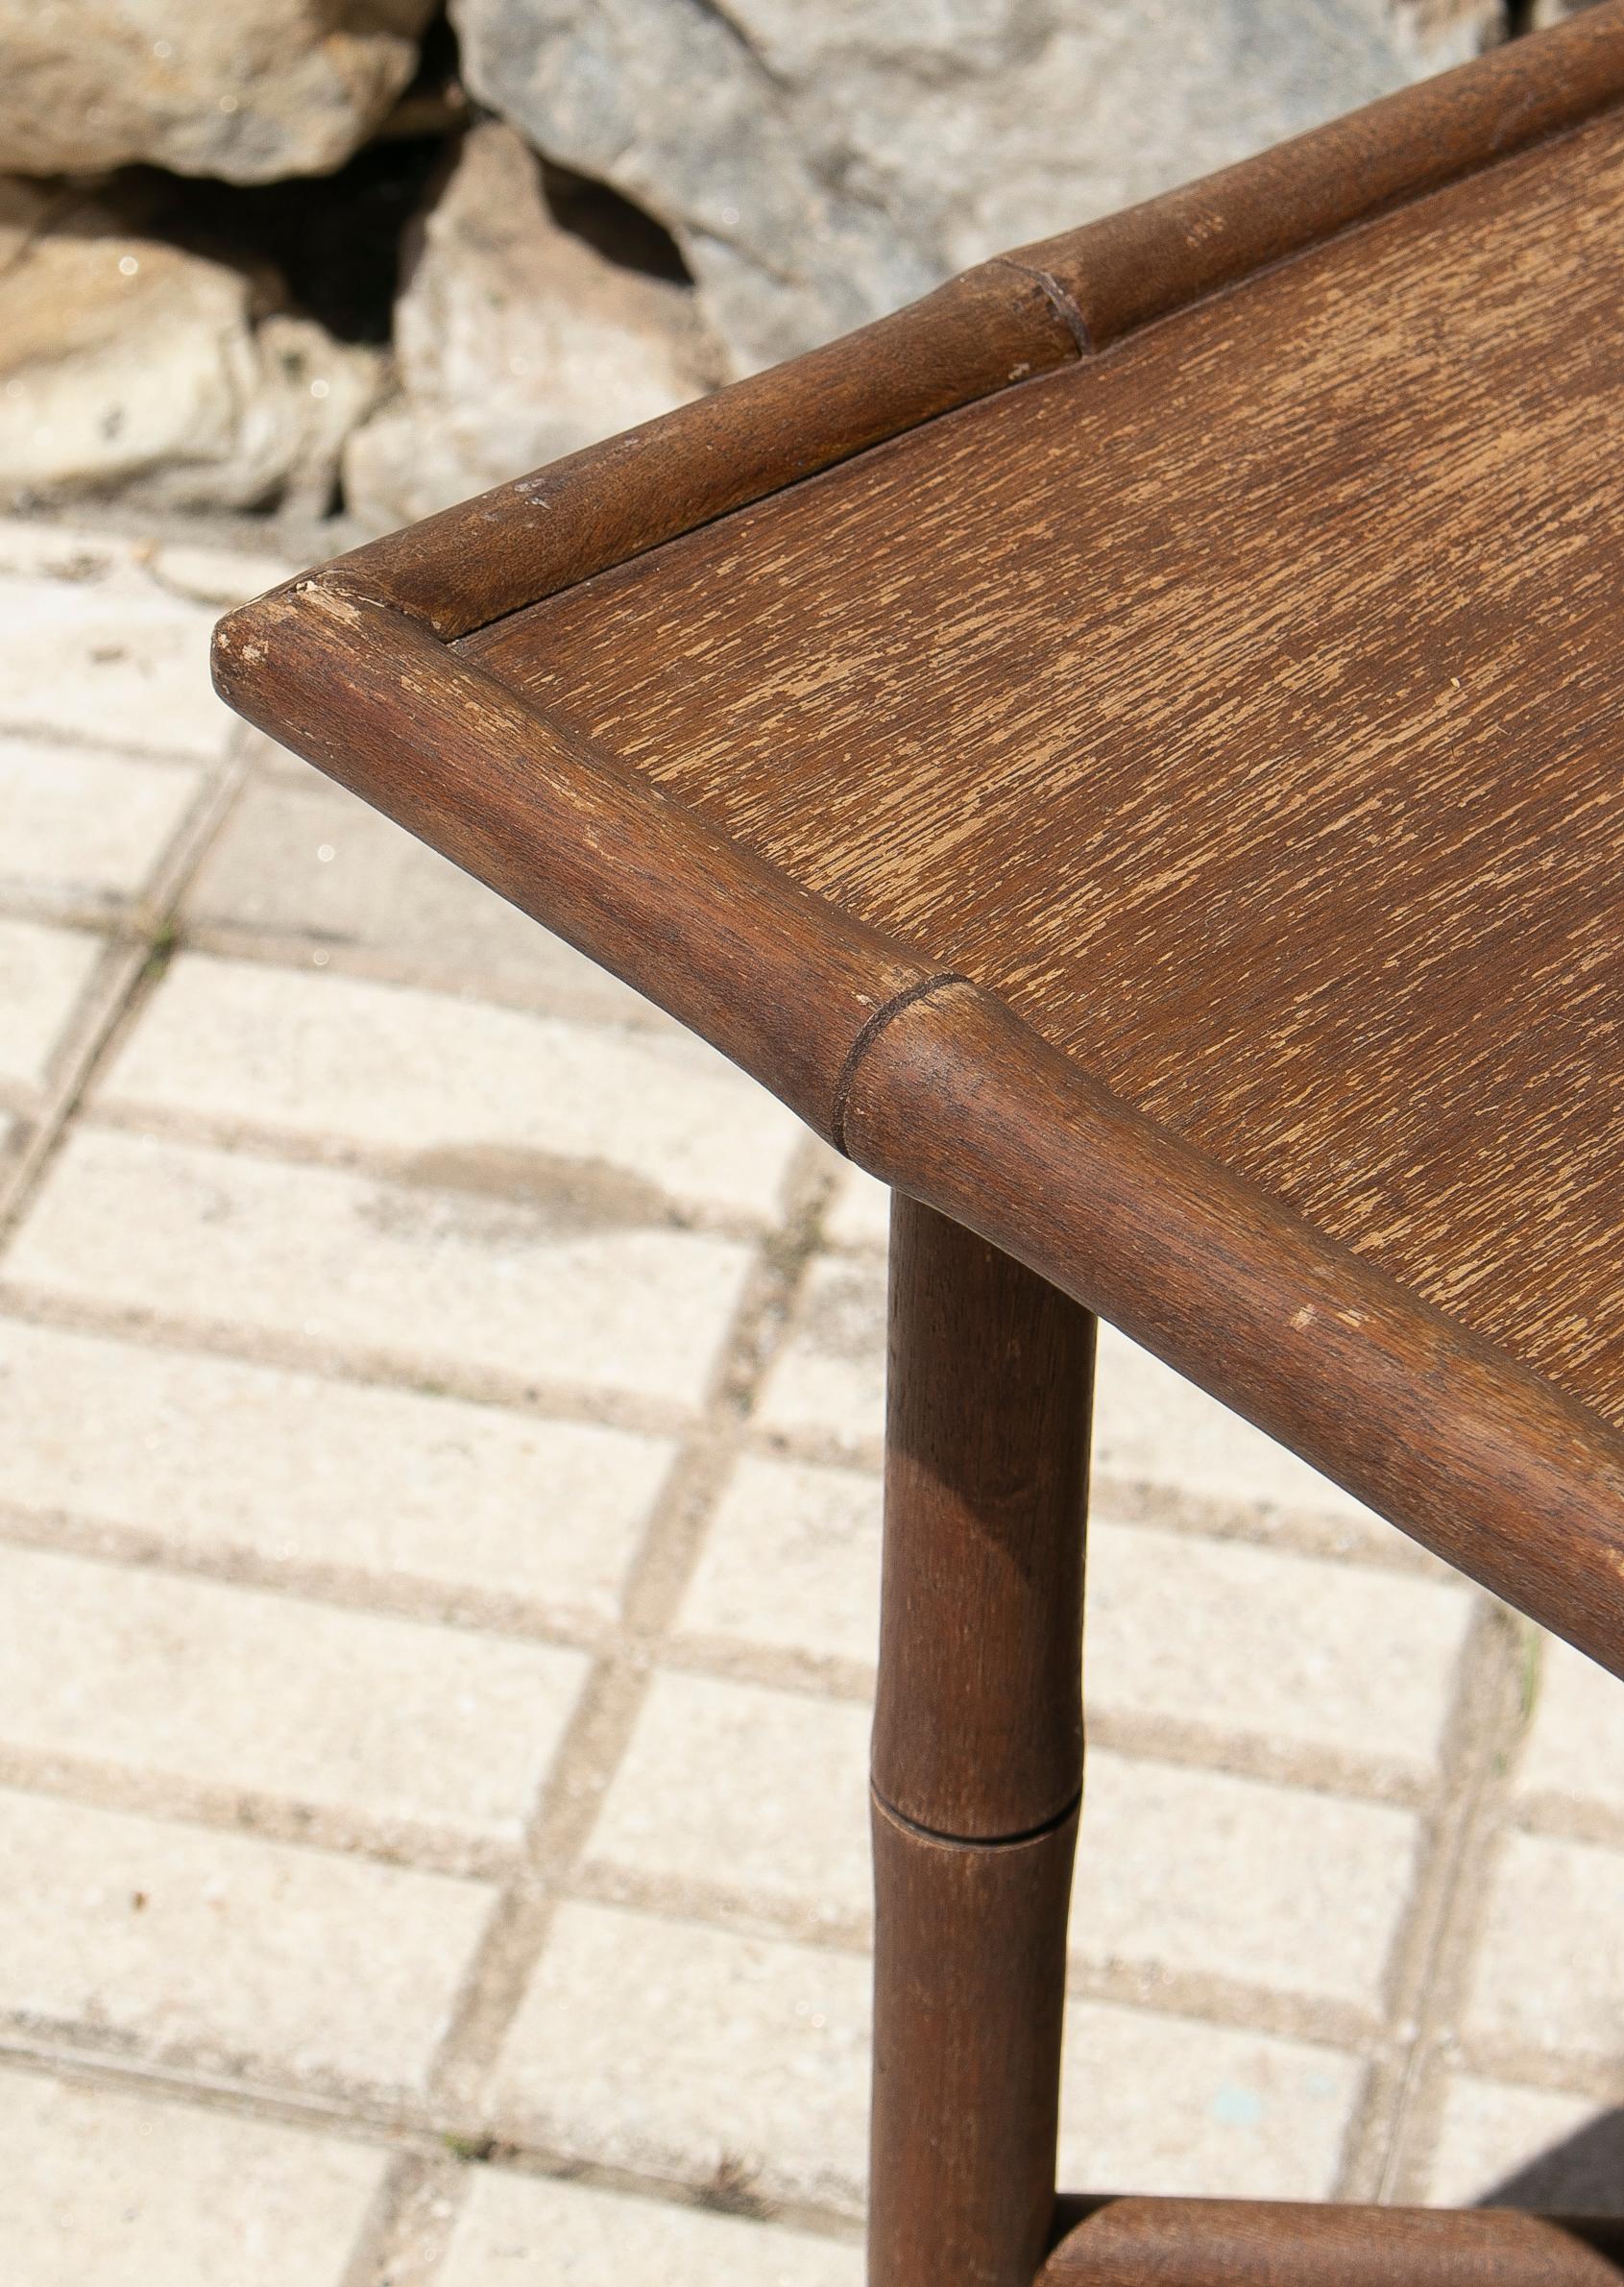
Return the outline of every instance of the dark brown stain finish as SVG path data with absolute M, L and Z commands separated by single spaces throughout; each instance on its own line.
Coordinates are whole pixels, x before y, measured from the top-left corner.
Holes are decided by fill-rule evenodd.
M 1523 1611 L 1624 1671 L 1624 0 L 1127 214 L 984 265 L 880 325 L 364 549 L 230 616 L 217 633 L 216 679 L 231 704 L 700 1032 L 895 1190 L 886 1552 L 875 1768 L 877 1991 L 871 2279 L 883 2287 L 1595 2287 L 1622 2275 L 1614 2228 L 1521 2217 L 1143 2200 L 1054 2203 L 1054 2159 L 1068 1895 L 1081 1761 L 1078 1664 L 1092 1312 L 1099 1311 Z M 523 1167 L 446 1164 L 469 1212 L 522 1213 Z M 581 1213 L 652 1209 L 594 1182 Z
M 1117 352 L 1006 392 L 486 631 L 467 648 L 556 718 L 634 764 L 722 833 L 935 968 L 969 974 L 1114 1092 L 1450 1315 L 1624 1424 L 1624 1199 L 1616 1142 L 1624 1122 L 1624 124 L 1615 113 L 1128 339 Z
M 1506 2210 L 1459 2211 L 1127 2197 L 1120 2200 L 1061 2201 L 1057 2218 L 1059 2243 L 1039 2275 L 1037 2287 L 1615 2287 L 1624 2276 L 1624 2226 L 1615 2220 L 1560 2221 Z

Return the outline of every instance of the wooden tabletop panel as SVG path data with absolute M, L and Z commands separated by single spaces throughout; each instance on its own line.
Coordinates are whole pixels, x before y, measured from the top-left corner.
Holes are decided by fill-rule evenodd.
M 466 639 L 480 663 L 829 901 L 1003 996 L 1034 1029 L 1120 1095 L 1620 1423 L 1624 1419 L 1624 118 L 1615 113 L 1073 365 L 951 415 Z

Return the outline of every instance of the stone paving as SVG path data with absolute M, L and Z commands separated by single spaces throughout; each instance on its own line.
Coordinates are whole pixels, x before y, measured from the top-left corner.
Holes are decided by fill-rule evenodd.
M 863 1766 L 875 1618 L 885 1201 L 760 1092 L 602 975 L 217 708 L 204 669 L 210 618 L 280 569 L 240 555 L 14 524 L 0 527 L 0 2259 L 9 2287 L 609 2287 L 634 2275 L 686 2287 L 856 2287 L 863 2175 L 868 1909 Z M 1624 2206 L 1624 1691 L 1422 1556 L 1362 1509 L 1113 1335 L 1103 1342 L 1087 1652 L 1092 1759 L 1074 1930 L 1063 2174 L 1079 2187 Z

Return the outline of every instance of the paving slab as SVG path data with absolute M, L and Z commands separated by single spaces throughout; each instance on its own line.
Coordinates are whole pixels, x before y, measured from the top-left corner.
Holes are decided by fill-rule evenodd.
M 878 1640 L 882 1487 L 875 1472 L 766 1459 L 746 1453 L 739 1461 L 714 1513 L 703 1548 L 678 1616 L 677 1628 L 685 1638 L 873 1667 Z
M 1624 2214 L 1624 2113 L 1590 2099 L 1455 2073 L 1446 2082 L 1425 2194 L 1433 2203 L 1447 2205 L 1508 2205 L 1568 2214 Z
M 1103 1496 L 1144 1485 L 1199 1501 L 1203 1512 L 1222 1504 L 1269 1517 L 1296 1514 L 1321 1522 L 1353 1551 L 1409 1559 L 1411 1545 L 1361 1504 L 1277 1444 L 1224 1408 L 1111 1326 L 1101 1326 L 1094 1414 L 1094 1469 Z M 883 1259 L 867 1251 L 858 1255 L 825 1255 L 812 1264 L 786 1347 L 764 1393 L 760 1419 L 767 1430 L 823 1440 L 854 1452 L 873 1452 L 883 1440 L 885 1337 L 885 1273 Z
M 486 1885 L 173 1821 L 0 1788 L 0 2017 L 32 2033 L 199 2069 L 331 2086 L 415 2087 L 422 2083 L 493 1902 Z
M 1400 1543 L 1400 1537 L 1350 1496 L 1110 1326 L 1101 1326 L 1095 1411 L 1094 1469 L 1106 1483 L 1145 1482 L 1191 1495 L 1203 1502 L 1232 1502 L 1255 1510 L 1300 1513 L 1336 1521 L 1347 1527 L 1349 1547 Z
M 1114 1737 L 1152 1746 L 1174 1741 L 1237 1764 L 1312 1770 L 1379 1790 L 1422 1788 L 1437 1770 L 1475 1601 L 1464 1586 L 1275 1548 L 1111 1521 L 1103 1501 L 1091 1525 L 1085 1645 L 1091 1715 Z M 678 1619 L 681 1635 L 702 1646 L 790 1652 L 871 1668 L 877 1636 L 881 1485 L 872 1472 L 745 1455 L 721 1498 Z
M 1299 1995 L 1379 2019 L 1389 1959 L 1413 1880 L 1418 1833 L 1409 1813 L 1316 1791 L 1098 1750 L 1090 1757 L 1073 1912 L 1073 1955 L 1079 1967 L 1127 1975 L 1152 1996 L 1170 1978 Z M 753 1903 L 792 1910 L 810 1931 L 825 1918 L 865 1932 L 870 1912 L 867 1781 L 868 1709 L 796 1692 L 668 1672 L 657 1676 L 587 1849 L 587 1876 L 634 1883 L 643 1902 L 748 1911 Z
M 630 1877 L 649 1897 L 671 1891 L 790 1909 L 813 1931 L 822 1920 L 866 1928 L 870 1910 L 868 1755 L 871 1721 L 869 1707 L 697 1675 L 662 1672 L 656 1675 L 588 1845 L 586 1873 Z
M 869 1975 L 866 1958 L 832 1948 L 746 1936 L 678 1919 L 594 1905 L 564 1906 L 509 2036 L 491 2089 L 491 2116 L 497 2129 L 533 2138 L 552 2153 L 694 2185 L 731 2187 L 768 2201 L 806 2201 L 850 2216 L 860 2211 L 865 2176 Z
M 351 2246 L 384 2176 L 388 2154 L 376 2146 L 125 2091 L 56 2081 L 35 2072 L 0 2071 L 0 2134 L 7 2161 L 0 2173 L 0 2244 L 9 2287 L 344 2287 Z
M 1074 2005 L 1068 2013 L 1061 2110 L 1059 2179 L 1067 2189 L 1218 2197 L 1302 2200 L 1325 2199 L 1333 2193 L 1365 2076 L 1357 2058 L 1337 2049 L 1196 2019 L 1096 2004 Z
M 0 844 L 0 902 L 46 900 L 115 914 L 146 890 L 161 857 L 198 798 L 204 774 L 197 766 L 159 759 L 149 760 L 40 739 L 0 736 L 0 814 L 6 820 Z
M 0 573 L 0 726 L 10 731 L 51 734 L 133 752 L 218 760 L 231 736 L 233 718 L 212 693 L 207 672 L 208 639 L 215 613 L 211 607 L 163 592 L 135 568 L 95 569 L 98 558 L 63 558 L 92 566 L 81 574 L 65 569 L 38 578 Z
M 275 1338 L 317 1351 L 382 1361 L 400 1373 L 437 1380 L 460 1367 L 510 1387 L 537 1378 L 692 1406 L 700 1400 L 749 1263 L 744 1248 L 719 1239 L 625 1225 L 618 1202 L 511 1202 L 80 1125 L 58 1159 L 6 1260 L 7 1280 L 21 1290 L 160 1326 L 184 1326 L 215 1338 Z
M 96 1092 L 97 1107 L 135 1121 L 193 1122 L 255 1137 L 359 1146 L 396 1156 L 414 1180 L 524 1202 L 579 1197 L 618 1221 L 662 1221 L 685 1207 L 770 1220 L 780 1210 L 783 1182 L 802 1131 L 792 1115 L 704 1044 L 686 1035 L 641 1035 L 496 1008 L 449 995 L 198 955 L 177 959 Z
M 454 2229 L 440 2287 L 604 2287 L 635 2278 L 667 2287 L 862 2287 L 863 2256 L 860 2247 L 749 2219 L 492 2169 L 480 2171 Z
M 762 1393 L 757 1418 L 764 1430 L 812 1435 L 857 1453 L 877 1452 L 884 1436 L 885 1328 L 885 1275 L 883 1263 L 823 1255 L 811 1264 L 785 1344 Z
M 1089 1700 L 1099 1718 L 1138 1729 L 1148 1741 L 1206 1736 L 1232 1761 L 1351 1775 L 1367 1786 L 1423 1787 L 1437 1771 L 1476 1599 L 1465 1586 L 1282 1549 L 1111 1521 L 1103 1514 L 1090 1524 L 1085 1654 Z
M 1614 2059 L 1624 2053 L 1624 1963 L 1609 1936 L 1624 1917 L 1624 1851 L 1562 1838 L 1513 1832 L 1503 1837 L 1496 1856 L 1464 2030 L 1467 2041 L 1504 2056 L 1528 2055 L 1586 2060 Z
M 177 1781 L 207 1790 L 251 1824 L 255 1797 L 351 1829 L 376 1848 L 414 1836 L 516 1846 L 584 1684 L 587 1663 L 580 1652 L 311 1603 L 299 1597 L 61 1553 L 0 1545 L 0 1749 L 17 1769 L 68 1758 L 117 1769 L 132 1789 Z
M 1074 1964 L 1125 1978 L 1149 1998 L 1175 1980 L 1184 1991 L 1247 1986 L 1257 1993 L 1297 1996 L 1374 2024 L 1381 2016 L 1390 1961 L 1415 1874 L 1418 1836 L 1413 1816 L 1377 1804 L 1096 1749 L 1089 1761 L 1070 1925 Z
M 825 1221 L 825 1234 L 831 1245 L 885 1251 L 888 1243 L 891 1198 L 889 1188 L 862 1170 L 848 1163 L 841 1168 Z
M 394 823 L 292 757 L 279 750 L 263 760 L 187 891 L 183 906 L 188 929 L 241 949 L 286 945 L 304 962 L 377 975 L 412 985 L 478 994 L 489 1002 L 684 1035 L 650 1004 Z M 270 742 L 261 741 L 255 751 L 266 758 Z
M 566 1625 L 612 1618 L 674 1449 L 669 1441 L 405 1391 L 365 1387 L 280 1369 L 0 1318 L 0 1501 L 40 1538 L 53 1533 L 249 1575 L 336 1581 L 359 1595 L 454 1613 L 511 1603 Z
M 1560 1639 L 1544 1638 L 1538 1644 L 1532 1678 L 1533 1712 L 1527 1740 L 1515 1772 L 1515 1792 L 1519 1816 L 1530 1821 L 1588 1830 L 1594 1838 L 1624 1842 L 1624 1685 Z
M 45 1086 L 74 1014 L 104 952 L 103 940 L 87 933 L 0 916 L 0 1087 L 37 1092 Z

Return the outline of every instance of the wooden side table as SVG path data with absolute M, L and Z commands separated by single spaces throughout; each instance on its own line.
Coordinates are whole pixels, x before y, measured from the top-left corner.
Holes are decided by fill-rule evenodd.
M 1054 2159 L 1065 1916 L 1082 1775 L 1079 1664 L 1092 1312 L 1111 1320 L 1445 1558 L 1614 1669 L 1624 1668 L 1624 6 L 1612 4 L 1133 212 L 981 266 L 896 317 L 331 564 L 222 622 L 217 679 L 233 705 L 679 1015 L 895 1190 L 883 1650 L 874 1768 L 879 1934 L 871 2243 L 875 2287 L 1174 2287 L 1413 2281 L 1565 2287 L 1624 2277 L 1611 2230 L 1522 2217 L 1131 2199 L 1055 2203 Z

